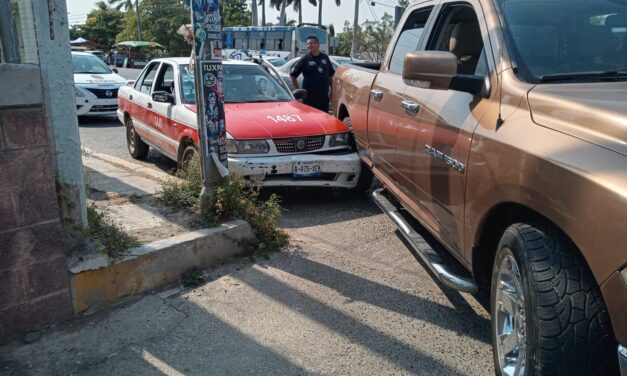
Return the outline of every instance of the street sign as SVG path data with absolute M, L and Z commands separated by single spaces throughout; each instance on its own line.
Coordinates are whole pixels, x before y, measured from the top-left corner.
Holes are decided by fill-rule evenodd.
M 219 182 L 220 178 L 228 175 L 228 162 L 226 150 L 226 129 L 224 107 L 223 74 L 222 60 L 220 41 L 221 27 L 220 0 L 191 0 L 191 9 L 192 29 L 194 38 L 195 70 L 197 117 L 199 130 L 201 162 L 203 173 L 203 189 L 201 193 L 201 210 L 206 209 L 207 197 L 211 197 L 215 188 Z

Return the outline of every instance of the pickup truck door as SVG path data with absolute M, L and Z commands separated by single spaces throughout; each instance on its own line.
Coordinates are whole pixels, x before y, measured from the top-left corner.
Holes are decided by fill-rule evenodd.
M 381 66 L 381 70 L 376 76 L 371 88 L 368 110 L 368 137 L 373 164 L 380 172 L 397 181 L 396 170 L 397 136 L 399 116 L 403 114 L 403 109 L 400 105 L 405 86 L 402 79 L 402 69 L 404 57 L 408 52 L 420 50 L 423 41 L 422 33 L 428 21 L 433 5 L 428 5 L 413 11 L 405 20 L 388 64 Z
M 174 157 L 177 155 L 178 144 L 174 138 L 174 131 L 173 112 L 176 102 L 172 103 L 164 103 L 155 101 L 150 97 L 147 104 L 149 121 L 147 123 L 163 136 L 161 141 L 163 144 L 164 151 Z M 164 91 L 169 93 L 175 95 L 174 78 L 174 66 L 167 62 L 162 62 L 154 83 L 153 92 L 160 91 Z
M 467 93 L 448 90 L 435 90 L 407 85 L 403 97 L 405 108 L 399 121 L 397 165 L 401 176 L 400 190 L 410 197 L 410 208 L 451 251 L 463 256 L 464 217 L 466 168 L 474 131 L 483 115 L 494 102 Z M 444 0 L 425 49 L 449 51 L 458 56 L 458 73 L 490 76 L 490 69 L 494 70 L 494 62 L 490 48 L 486 24 L 478 1 L 471 0 L 464 2 Z M 454 38 L 467 44 L 460 46 Z

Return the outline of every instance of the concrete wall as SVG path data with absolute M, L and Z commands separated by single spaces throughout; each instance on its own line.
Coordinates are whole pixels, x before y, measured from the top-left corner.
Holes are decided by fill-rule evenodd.
M 72 315 L 72 308 L 65 252 L 67 248 L 66 238 L 61 219 L 49 129 L 44 102 L 45 98 L 41 83 L 42 78 L 38 65 L 22 64 L 16 65 L 0 64 L 0 82 L 2 86 L 0 93 L 0 343 L 5 343 L 13 337 L 26 331 L 38 329 L 50 323 L 65 319 Z

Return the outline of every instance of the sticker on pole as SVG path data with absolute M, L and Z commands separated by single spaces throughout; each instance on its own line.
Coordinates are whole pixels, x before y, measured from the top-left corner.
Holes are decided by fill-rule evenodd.
M 220 162 L 225 168 L 228 167 L 228 162 L 226 148 L 226 133 L 224 103 L 223 101 L 224 97 L 222 81 L 223 73 L 223 67 L 221 62 L 211 61 L 204 61 L 200 63 L 202 80 L 203 84 L 202 88 L 203 108 L 203 126 L 206 131 L 207 136 L 208 149 L 211 154 L 215 154 Z

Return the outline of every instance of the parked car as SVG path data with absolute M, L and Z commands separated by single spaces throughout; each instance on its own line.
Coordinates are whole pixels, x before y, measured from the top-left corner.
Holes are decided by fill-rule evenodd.
M 226 119 L 228 159 L 229 168 L 243 176 L 247 185 L 264 186 L 316 186 L 350 188 L 361 188 L 365 183 L 360 180 L 360 161 L 352 146 L 348 127 L 342 122 L 329 115 L 298 102 L 269 64 L 240 61 L 224 61 L 225 115 Z M 197 128 L 194 78 L 188 67 L 189 58 L 169 58 L 153 60 L 149 63 L 136 81 L 120 90 L 118 118 L 126 126 L 128 151 L 135 158 L 142 158 L 146 156 L 150 145 L 182 166 L 196 154 L 199 142 Z
M 118 67 L 122 67 L 124 62 L 128 57 L 126 54 L 114 53 L 113 53 L 108 56 L 108 61 L 106 62 L 110 65 Z
M 105 57 L 102 51 L 96 50 L 87 50 L 89 51 L 84 51 L 91 54 L 99 58 L 104 61 L 105 61 Z
M 362 161 L 386 187 L 373 193 L 375 201 L 387 213 L 432 272 L 445 285 L 465 292 L 485 291 L 490 294 L 494 364 L 497 375 L 617 375 L 619 363 L 627 376 L 627 94 L 627 78 L 624 35 L 627 28 L 627 2 L 611 0 L 579 1 L 477 0 L 413 1 L 401 19 L 379 70 L 369 66 L 345 65 L 338 68 L 332 85 L 334 115 L 351 125 Z M 453 254 L 468 271 L 459 270 L 441 252 Z
M 90 53 L 80 52 L 71 52 L 75 87 L 76 107 L 77 115 L 81 116 L 90 115 L 114 115 L 117 113 L 118 105 L 117 97 L 119 88 L 125 85 L 126 79 L 118 75 L 115 69 L 111 69 L 99 58 Z
M 286 84 L 292 91 L 294 88 L 291 81 L 290 75 L 290 71 L 292 67 L 301 57 L 297 57 L 290 60 L 286 63 L 280 66 L 277 70 L 283 80 Z M 340 65 L 350 63 L 360 63 L 364 60 L 353 59 L 349 57 L 337 56 L 328 56 L 335 71 Z M 302 86 L 302 82 L 303 78 L 301 74 L 297 79 L 300 88 Z

